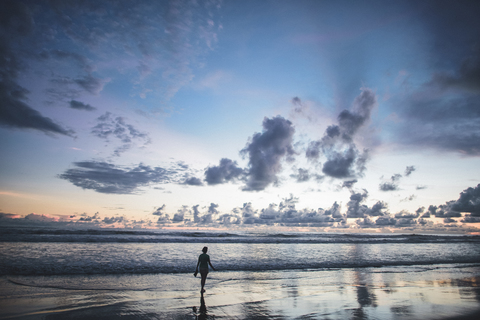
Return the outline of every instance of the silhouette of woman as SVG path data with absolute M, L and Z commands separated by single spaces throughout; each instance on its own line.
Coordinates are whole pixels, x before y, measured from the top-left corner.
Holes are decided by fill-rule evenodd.
M 215 268 L 211 264 L 209 255 L 207 255 L 208 247 L 205 247 L 202 249 L 203 253 L 199 256 L 194 276 L 196 277 L 198 273 L 199 269 L 200 270 L 201 278 L 201 291 L 202 295 L 205 291 L 204 288 L 207 276 L 207 275 L 209 271 L 208 264 L 216 272 Z

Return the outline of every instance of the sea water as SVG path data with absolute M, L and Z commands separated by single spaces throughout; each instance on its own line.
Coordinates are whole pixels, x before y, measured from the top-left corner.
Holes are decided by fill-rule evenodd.
M 203 246 L 208 246 L 212 264 L 222 272 L 236 271 L 315 270 L 350 268 L 388 267 L 408 270 L 412 267 L 425 269 L 436 268 L 440 265 L 480 265 L 480 236 L 467 235 L 363 234 L 344 234 L 285 232 L 281 233 L 247 232 L 142 231 L 120 230 L 75 230 L 10 228 L 2 230 L 0 237 L 0 275 L 33 275 L 122 274 L 193 273 L 199 255 Z

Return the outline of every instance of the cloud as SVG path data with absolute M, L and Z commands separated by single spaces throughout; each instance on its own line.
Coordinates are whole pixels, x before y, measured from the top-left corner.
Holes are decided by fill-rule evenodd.
M 114 155 L 119 156 L 124 152 L 130 149 L 134 145 L 134 141 L 143 142 L 143 146 L 150 143 L 150 139 L 147 133 L 140 132 L 132 125 L 127 123 L 123 117 L 117 116 L 107 111 L 105 114 L 97 118 L 97 124 L 92 129 L 91 133 L 97 137 L 109 141 L 109 139 L 113 137 L 119 140 L 123 144 L 114 150 Z
M 125 219 L 122 215 L 122 217 L 112 217 L 110 218 L 106 217 L 101 221 L 104 223 L 108 225 L 111 224 L 122 223 L 126 220 Z
M 460 212 L 466 212 L 471 213 L 471 217 L 480 217 L 480 183 L 474 188 L 470 187 L 461 192 L 459 199 L 452 204 L 451 207 L 452 210 Z
M 249 161 L 249 165 L 247 173 L 248 177 L 244 190 L 250 190 L 257 191 L 264 190 L 268 185 L 278 183 L 277 175 L 282 169 L 281 162 L 283 158 L 290 162 L 295 154 L 292 144 L 293 136 L 295 130 L 291 122 L 280 116 L 272 118 L 264 118 L 263 125 L 263 132 L 254 134 L 247 146 L 242 150 L 242 154 L 248 155 Z
M 202 208 L 198 205 L 190 206 L 184 205 L 173 214 L 168 214 L 165 205 L 158 207 L 152 212 L 152 216 L 159 217 L 154 221 L 143 221 L 139 222 L 123 217 L 100 217 L 98 212 L 93 215 L 88 215 L 84 213 L 78 216 L 54 217 L 46 215 L 32 214 L 22 217 L 17 215 L 0 213 L 0 217 L 4 224 L 32 223 L 37 224 L 62 223 L 71 225 L 92 224 L 98 226 L 153 226 L 180 225 L 188 227 L 201 226 L 217 227 L 234 226 L 273 226 L 335 228 L 386 228 L 397 229 L 438 231 L 445 227 L 454 228 L 459 231 L 474 231 L 479 229 L 462 226 L 462 222 L 466 224 L 480 222 L 480 217 L 469 214 L 462 217 L 461 213 L 451 210 L 455 203 L 475 203 L 475 199 L 479 186 L 475 188 L 469 188 L 463 191 L 458 201 L 449 201 L 443 205 L 437 206 L 430 205 L 426 211 L 424 206 L 418 209 L 413 213 L 403 210 L 395 214 L 389 214 L 386 203 L 378 201 L 371 207 L 365 205 L 368 195 L 368 191 L 351 192 L 350 200 L 347 204 L 346 213 L 342 213 L 340 204 L 336 202 L 328 209 L 298 209 L 297 205 L 300 199 L 292 194 L 288 197 L 284 198 L 278 203 L 271 203 L 267 206 L 259 210 L 253 208 L 252 203 L 245 203 L 241 206 L 226 212 L 221 211 L 218 204 L 212 203 Z M 432 216 L 443 219 L 441 223 L 433 222 Z
M 19 129 L 29 129 L 38 130 L 48 134 L 59 134 L 69 136 L 74 136 L 74 131 L 65 128 L 51 119 L 46 117 L 26 103 L 29 91 L 17 83 L 17 79 L 20 73 L 28 67 L 22 60 L 23 53 L 16 52 L 17 44 L 22 42 L 34 32 L 34 22 L 31 11 L 26 4 L 16 1 L 3 1 L 0 16 L 0 59 L 0 125 L 10 128 Z
M 165 205 L 163 205 L 163 206 L 156 209 L 152 214 L 156 216 L 158 216 L 158 218 L 156 222 L 158 224 L 167 224 L 171 222 L 170 215 L 164 212 L 163 210 L 165 209 Z
M 104 162 L 91 160 L 91 161 L 74 162 L 75 168 L 69 169 L 57 177 L 66 180 L 79 187 L 86 189 L 93 190 L 100 193 L 113 194 L 135 194 L 139 192 L 139 188 L 157 183 L 162 183 L 179 182 L 179 173 L 185 170 L 178 167 L 178 166 L 171 168 L 152 167 L 140 164 L 132 168 L 125 168 Z
M 97 109 L 96 108 L 91 106 L 91 105 L 80 102 L 75 100 L 71 100 L 69 104 L 71 108 L 79 110 L 93 111 Z
M 152 214 L 153 215 L 160 216 L 164 215 L 164 211 L 166 207 L 166 206 L 164 203 L 162 206 L 157 208 Z
M 328 176 L 341 179 L 362 176 L 369 154 L 367 148 L 360 152 L 357 148 L 354 139 L 360 128 L 364 126 L 370 119 L 371 112 L 377 104 L 376 94 L 368 88 L 363 88 L 361 94 L 355 98 L 351 110 L 343 110 L 338 117 L 338 125 L 330 125 L 326 130 L 322 140 L 311 141 L 306 151 L 306 158 L 315 162 L 319 160 L 322 155 L 326 157 L 327 161 L 323 165 L 322 172 Z
M 384 182 L 379 185 L 379 189 L 382 191 L 394 191 L 399 190 L 399 186 L 398 185 L 399 181 L 402 176 L 403 175 L 398 174 L 394 174 L 390 179 L 390 181 L 388 181 Z
M 194 177 L 190 177 L 186 179 L 185 179 L 184 183 L 185 185 L 198 186 L 202 186 L 203 184 L 202 180 L 198 178 Z
M 294 173 L 289 176 L 293 178 L 299 183 L 303 182 L 307 182 L 313 178 L 317 181 L 321 181 L 324 177 L 318 174 L 310 172 L 308 169 L 298 168 L 294 168 Z
M 405 172 L 405 176 L 410 176 L 410 174 L 416 170 L 415 166 L 407 166 Z
M 363 218 L 367 212 L 369 208 L 365 205 L 360 204 L 368 197 L 368 192 L 365 190 L 363 190 L 363 193 L 352 193 L 350 197 L 350 201 L 347 204 L 347 218 Z
M 343 189 L 344 187 L 349 189 L 353 188 L 353 186 L 359 181 L 356 179 L 352 180 L 348 180 L 343 182 L 342 187 Z
M 42 115 L 41 113 L 27 105 L 24 101 L 26 98 L 26 90 L 12 82 L 2 81 L 0 84 L 0 124 L 8 128 L 25 129 L 32 129 L 41 131 L 48 134 L 59 134 L 69 136 L 74 136 L 74 131 L 70 129 L 67 129 L 56 123 L 51 119 Z M 0 75 L 3 73 L 0 70 Z
M 443 72 L 433 74 L 431 80 L 427 82 L 416 91 L 406 96 L 403 100 L 399 100 L 397 112 L 405 118 L 397 129 L 398 138 L 401 143 L 426 148 L 438 149 L 443 151 L 456 152 L 472 156 L 480 156 L 480 112 L 478 106 L 480 102 L 480 50 L 476 50 L 473 57 L 466 58 L 459 66 L 457 61 L 451 63 L 457 66 L 457 70 L 452 74 Z
M 226 158 L 220 160 L 219 166 L 214 166 L 208 167 L 205 171 L 205 181 L 210 185 L 214 185 L 234 181 L 240 178 L 245 174 L 245 170 L 237 166 L 236 162 Z
M 458 90 L 464 90 L 471 93 L 480 94 L 480 49 L 478 49 L 470 56 L 463 60 L 458 69 L 451 73 L 445 72 L 439 72 L 434 74 L 429 84 L 429 85 L 438 87 L 443 90 L 449 89 Z
M 20 218 L 20 215 L 8 213 L 0 212 L 0 219 L 13 219 Z
M 71 80 L 78 85 L 83 89 L 88 92 L 94 95 L 98 95 L 103 89 L 106 83 L 107 83 L 111 80 L 109 79 L 102 79 L 96 78 L 91 75 L 87 75 L 80 78 L 75 79 Z

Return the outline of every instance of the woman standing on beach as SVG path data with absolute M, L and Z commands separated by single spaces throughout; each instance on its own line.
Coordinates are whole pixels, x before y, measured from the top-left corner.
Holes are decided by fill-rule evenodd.
M 204 287 L 209 270 L 208 265 L 215 271 L 215 269 L 211 264 L 209 255 L 207 255 L 208 247 L 205 247 L 202 249 L 203 253 L 199 256 L 194 276 L 196 277 L 198 273 L 199 268 L 200 268 L 201 280 L 201 291 L 202 295 L 205 292 Z

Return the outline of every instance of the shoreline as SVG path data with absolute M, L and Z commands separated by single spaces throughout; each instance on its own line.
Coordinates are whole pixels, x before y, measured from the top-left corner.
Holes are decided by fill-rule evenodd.
M 210 272 L 202 302 L 200 291 L 200 279 L 188 274 L 107 275 L 57 276 L 0 276 L 0 319 L 132 319 L 293 319 L 297 318 L 328 319 L 477 319 L 480 312 L 480 270 L 476 267 L 463 267 L 453 266 L 449 269 L 437 269 L 414 272 L 404 272 L 400 270 L 369 268 L 333 270 L 266 272 Z

